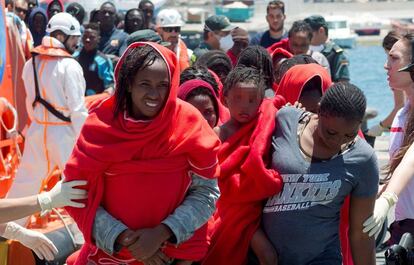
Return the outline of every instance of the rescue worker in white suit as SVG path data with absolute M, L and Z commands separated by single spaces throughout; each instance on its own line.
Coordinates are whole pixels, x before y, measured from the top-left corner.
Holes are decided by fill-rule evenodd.
M 87 111 L 84 103 L 85 83 L 81 66 L 71 55 L 75 51 L 81 34 L 79 22 L 68 13 L 58 13 L 51 18 L 46 30 L 51 36 L 45 36 L 42 40 L 42 44 L 32 50 L 33 58 L 26 62 L 22 74 L 26 92 L 26 106 L 31 123 L 28 129 L 26 136 L 23 156 L 11 189 L 8 194 L 8 198 L 18 198 L 38 194 L 41 190 L 42 181 L 47 178 L 55 167 L 62 170 L 70 155 L 87 115 Z M 24 225 L 27 219 L 22 219 L 17 222 Z

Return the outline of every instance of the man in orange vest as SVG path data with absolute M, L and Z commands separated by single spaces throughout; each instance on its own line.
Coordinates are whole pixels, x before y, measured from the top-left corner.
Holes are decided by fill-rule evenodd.
M 181 72 L 190 66 L 190 59 L 193 52 L 189 49 L 188 49 L 184 42 L 180 37 L 181 26 L 182 27 L 184 23 L 179 12 L 174 9 L 162 9 L 158 14 L 156 18 L 156 28 L 163 41 L 171 43 L 169 47 L 172 51 L 176 53 L 180 68 L 180 72 Z

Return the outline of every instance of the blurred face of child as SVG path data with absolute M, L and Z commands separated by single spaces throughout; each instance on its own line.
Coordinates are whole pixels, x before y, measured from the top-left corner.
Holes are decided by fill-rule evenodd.
M 294 55 L 305 54 L 308 52 L 310 44 L 311 43 L 307 32 L 298 31 L 300 32 L 293 33 L 291 37 L 289 37 L 289 45 L 291 50 Z
M 165 62 L 157 58 L 151 65 L 149 65 L 142 69 L 138 70 L 132 83 L 128 88 L 132 101 L 131 114 L 135 119 L 144 120 L 154 119 L 164 106 L 168 96 L 170 80 L 167 67 Z
M 197 108 L 206 120 L 212 129 L 213 128 L 214 128 L 217 123 L 218 116 L 214 107 L 214 104 L 212 100 L 208 95 L 201 94 L 187 99 L 187 102 Z
M 224 98 L 225 104 L 228 108 L 230 112 L 231 118 L 235 121 L 242 124 L 249 122 L 255 118 L 264 97 L 263 92 L 258 88 L 256 84 L 242 82 L 238 83 L 228 91 Z

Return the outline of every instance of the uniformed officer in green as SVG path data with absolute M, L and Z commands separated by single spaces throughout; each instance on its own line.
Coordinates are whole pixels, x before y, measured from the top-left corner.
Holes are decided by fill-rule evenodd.
M 329 40 L 328 33 L 328 26 L 325 20 L 322 16 L 318 15 L 312 15 L 304 20 L 312 27 L 313 35 L 310 48 L 311 50 L 321 52 L 328 60 L 330 65 L 331 71 L 331 77 L 333 82 L 348 81 L 350 80 L 349 67 L 349 62 L 347 58 L 343 49 L 336 44 L 331 40 Z
M 229 20 L 226 16 L 218 15 L 214 15 L 207 18 L 205 22 L 203 33 L 203 40 L 197 48 L 193 52 L 191 59 L 192 64 L 202 55 L 210 50 L 218 50 L 220 49 L 226 52 L 231 48 L 233 44 L 232 37 L 230 33 L 235 27 L 235 26 L 231 24 Z

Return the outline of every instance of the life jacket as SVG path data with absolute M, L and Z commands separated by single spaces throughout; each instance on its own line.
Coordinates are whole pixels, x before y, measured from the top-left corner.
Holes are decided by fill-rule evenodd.
M 51 104 L 47 101 L 41 97 L 40 92 L 39 86 L 38 77 L 35 60 L 38 55 L 40 55 L 40 58 L 47 59 L 47 57 L 66 57 L 70 58 L 72 57 L 67 51 L 62 48 L 53 47 L 48 47 L 41 45 L 32 50 L 32 61 L 34 77 L 35 85 L 35 94 L 36 94 L 34 102 L 32 103 L 33 107 L 38 103 L 42 104 L 47 110 L 55 116 L 63 121 L 67 122 L 71 122 L 70 117 L 65 116 L 62 112 L 58 110 Z
M 178 43 L 177 55 L 180 69 L 180 73 L 190 66 L 190 59 L 188 55 L 187 48 L 186 44 L 180 39 Z

